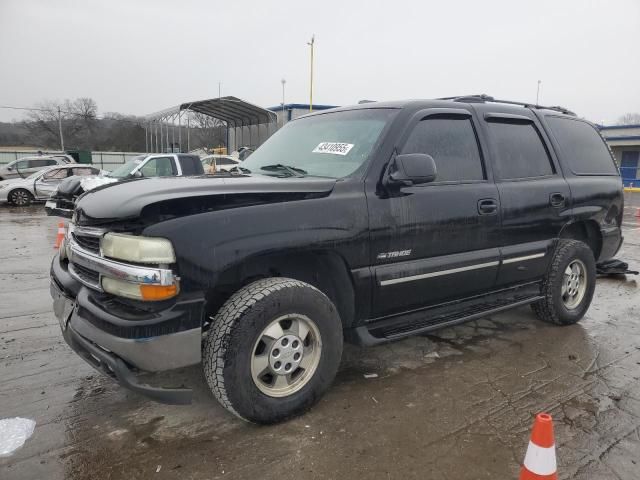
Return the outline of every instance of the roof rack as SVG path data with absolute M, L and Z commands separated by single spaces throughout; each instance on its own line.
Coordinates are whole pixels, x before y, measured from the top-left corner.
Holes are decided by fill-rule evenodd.
M 499 103 L 511 105 L 516 105 L 532 109 L 544 109 L 557 111 L 567 115 L 576 116 L 574 112 L 560 106 L 545 106 L 529 103 L 504 100 L 495 99 L 494 97 L 484 94 L 480 94 L 478 95 L 470 95 L 438 98 L 441 100 L 449 100 L 457 102 L 470 103 Z

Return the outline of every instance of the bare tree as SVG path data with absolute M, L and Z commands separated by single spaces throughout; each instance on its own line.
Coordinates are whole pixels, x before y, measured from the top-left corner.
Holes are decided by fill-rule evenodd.
M 640 113 L 626 113 L 626 114 L 618 118 L 617 124 L 620 125 L 639 125 L 640 123 Z
M 226 143 L 225 136 L 225 123 L 219 119 L 203 114 L 195 112 L 190 112 L 191 142 L 191 148 L 211 148 L 218 147 Z
M 97 104 L 92 98 L 79 98 L 74 100 L 67 100 L 60 102 L 49 100 L 39 103 L 28 115 L 28 128 L 41 144 L 51 148 L 60 146 L 59 131 L 59 122 L 61 123 L 66 145 L 77 148 L 88 148 L 96 124 L 97 114 Z
M 29 112 L 28 116 L 29 120 L 26 125 L 29 130 L 36 139 L 36 143 L 49 147 L 59 146 L 59 133 L 58 124 L 59 114 L 63 120 L 65 118 L 61 116 L 66 114 L 62 112 L 58 113 L 58 109 L 63 107 L 59 102 L 48 100 L 35 105 L 34 109 Z

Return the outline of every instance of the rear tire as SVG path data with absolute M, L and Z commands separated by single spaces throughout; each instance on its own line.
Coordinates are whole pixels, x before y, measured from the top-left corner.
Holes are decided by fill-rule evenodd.
M 239 290 L 226 302 L 212 319 L 212 325 L 203 347 L 203 366 L 206 379 L 215 397 L 228 410 L 244 420 L 264 424 L 279 422 L 302 413 L 318 401 L 332 382 L 339 366 L 343 343 L 342 325 L 335 306 L 321 291 L 306 283 L 288 278 L 269 278 L 256 281 Z
M 9 193 L 8 198 L 11 204 L 17 206 L 21 206 L 21 207 L 30 205 L 34 198 L 32 194 L 28 191 L 24 189 L 16 189 Z
M 577 323 L 584 315 L 588 309 L 592 300 L 595 288 L 596 278 L 596 269 L 594 256 L 592 250 L 584 243 L 579 241 L 561 239 L 558 243 L 552 258 L 551 265 L 543 283 L 542 292 L 544 299 L 532 304 L 532 309 L 540 320 L 559 325 L 569 325 Z

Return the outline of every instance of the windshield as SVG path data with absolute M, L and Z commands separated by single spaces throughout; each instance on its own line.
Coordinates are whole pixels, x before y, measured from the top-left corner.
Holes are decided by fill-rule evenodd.
M 358 109 L 317 115 L 292 121 L 272 136 L 250 156 L 240 164 L 242 171 L 275 176 L 316 176 L 340 178 L 350 175 L 366 162 L 384 127 L 397 112 L 392 109 Z
M 146 156 L 138 156 L 133 158 L 106 175 L 106 176 L 116 178 L 124 178 L 130 175 L 133 170 L 140 165 Z

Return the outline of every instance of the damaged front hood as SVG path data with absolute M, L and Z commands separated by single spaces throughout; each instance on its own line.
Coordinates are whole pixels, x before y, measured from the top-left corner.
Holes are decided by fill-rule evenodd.
M 120 180 L 119 179 L 100 175 L 92 175 L 90 176 L 76 176 L 70 177 L 62 181 L 58 186 L 54 197 L 59 197 L 71 199 L 83 193 L 101 186 L 117 182 Z
M 134 219 L 143 216 L 152 216 L 156 220 L 227 208 L 305 199 L 328 195 L 335 185 L 336 179 L 309 177 L 290 177 L 284 178 L 264 176 L 251 176 L 232 175 L 223 177 L 174 177 L 141 179 L 137 181 L 120 183 L 85 193 L 77 202 L 76 210 L 77 222 L 83 224 L 93 224 L 111 220 Z

